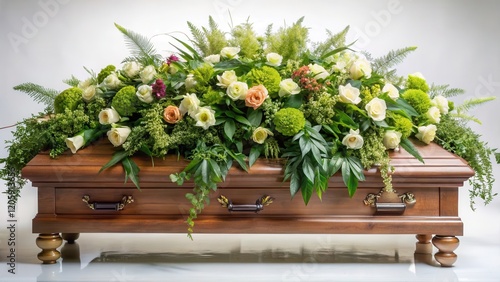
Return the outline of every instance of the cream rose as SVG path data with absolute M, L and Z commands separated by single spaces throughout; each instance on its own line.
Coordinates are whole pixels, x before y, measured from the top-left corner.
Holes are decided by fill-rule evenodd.
M 430 122 L 436 124 L 440 122 L 441 113 L 438 107 L 434 106 L 430 107 L 426 114 L 426 116 Z
M 418 127 L 418 132 L 415 136 L 420 140 L 425 143 L 428 144 L 432 141 L 433 141 L 436 135 L 436 132 L 437 128 L 434 124 L 430 124 L 432 125 L 422 126 Z
M 245 99 L 245 105 L 248 107 L 252 107 L 254 110 L 261 106 L 267 97 L 268 99 L 268 90 L 262 85 L 256 85 L 258 86 L 254 86 L 248 90 L 247 95 Z
M 108 88 L 109 89 L 114 89 L 118 88 L 121 84 L 121 82 L 116 73 L 111 73 L 104 79 L 102 83 L 104 87 Z
M 141 71 L 140 71 L 139 75 L 141 79 L 141 80 L 144 84 L 148 84 L 149 83 L 154 79 L 157 74 L 154 66 L 150 65 L 148 65 Z
M 281 97 L 293 95 L 300 93 L 301 90 L 298 84 L 294 82 L 291 78 L 289 78 L 280 82 L 279 87 L 280 85 L 279 96 Z
M 371 73 L 372 71 L 371 66 L 369 61 L 364 58 L 360 58 L 353 62 L 353 63 L 350 68 L 350 76 L 351 78 L 356 80 L 362 77 L 369 78 L 371 77 Z
M 83 89 L 82 94 L 82 99 L 87 102 L 92 101 L 95 96 L 97 92 L 97 86 L 95 85 L 91 85 Z
M 399 92 L 397 88 L 393 85 L 389 83 L 386 83 L 382 89 L 383 94 L 384 93 L 388 93 L 388 95 L 391 99 L 395 101 L 396 100 L 399 98 Z
M 364 141 L 362 136 L 359 133 L 359 128 L 358 130 L 354 130 L 350 129 L 350 132 L 343 138 L 342 143 L 344 145 L 350 149 L 360 149 L 363 145 Z
M 308 66 L 310 70 L 316 79 L 323 79 L 327 78 L 330 74 L 327 72 L 325 68 L 320 65 L 316 64 L 309 64 Z
M 195 87 L 197 83 L 196 79 L 195 79 L 193 74 L 188 74 L 186 78 L 184 83 L 185 85 L 186 91 L 190 91 L 191 90 Z
M 178 107 L 170 105 L 165 108 L 163 114 L 163 118 L 167 123 L 174 124 L 178 122 L 182 119 L 182 115 Z
M 357 104 L 361 102 L 360 93 L 359 89 L 354 87 L 353 87 L 350 83 L 345 86 L 340 85 L 339 88 L 340 101 L 344 103 L 346 103 Z
M 273 134 L 269 129 L 261 127 L 259 127 L 255 129 L 252 134 L 252 140 L 257 143 L 262 145 L 270 134 L 272 136 Z
M 396 149 L 399 145 L 401 141 L 401 136 L 403 135 L 399 132 L 393 130 L 389 130 L 387 131 L 386 131 L 383 138 L 383 142 L 384 146 L 388 149 Z
M 107 132 L 107 135 L 110 142 L 116 147 L 121 145 L 125 142 L 129 135 L 131 131 L 132 130 L 128 127 L 124 126 L 124 127 L 113 128 Z
M 139 100 L 145 103 L 150 103 L 154 101 L 154 98 L 152 94 L 152 86 L 148 85 L 143 85 L 139 86 L 137 91 L 136 94 Z
M 277 67 L 281 65 L 283 58 L 282 56 L 277 53 L 269 53 L 266 55 L 266 59 L 268 64 L 269 65 Z
M 139 73 L 142 67 L 140 63 L 133 61 L 125 63 L 122 69 L 122 70 L 127 77 L 132 78 L 133 78 L 140 74 Z
M 196 95 L 197 94 L 191 93 L 193 94 L 188 94 L 183 96 L 184 98 L 181 102 L 179 108 L 180 111 L 182 115 L 186 114 L 187 113 L 192 117 L 195 115 L 198 110 L 199 104 L 200 106 L 200 101 Z
M 77 87 L 83 90 L 92 85 L 95 83 L 95 79 L 91 78 L 89 78 L 85 80 L 79 82 Z
M 112 108 L 107 108 L 103 110 L 102 109 L 98 116 L 100 124 L 106 125 L 109 124 L 115 123 L 119 121 L 121 117 L 120 116 L 116 110 Z
M 240 52 L 240 48 L 238 47 L 225 47 L 221 50 L 220 55 L 225 58 L 232 59 L 238 58 L 238 53 Z
M 237 77 L 234 70 L 229 70 L 231 71 L 225 71 L 221 76 L 217 75 L 217 78 L 219 82 L 217 85 L 225 88 L 227 87 L 233 82 L 237 81 Z
M 218 54 L 212 54 L 214 55 L 210 55 L 204 58 L 204 62 L 211 64 L 215 64 L 220 62 L 220 55 Z
M 80 134 L 70 138 L 66 138 L 65 142 L 67 146 L 71 151 L 74 155 L 85 143 L 85 141 L 83 135 L 84 134 Z
M 438 95 L 432 99 L 431 104 L 432 106 L 436 106 L 440 111 L 441 114 L 447 114 L 449 111 L 449 107 L 448 100 L 443 96 L 442 95 Z
M 233 101 L 240 100 L 245 100 L 247 93 L 248 89 L 248 85 L 247 84 L 243 82 L 235 81 L 230 84 L 227 89 L 226 93 Z
M 214 125 L 216 121 L 215 116 L 215 111 L 213 110 L 209 107 L 200 107 L 194 117 L 197 122 L 196 125 L 197 126 L 201 127 L 205 130 Z
M 380 121 L 385 120 L 387 107 L 385 101 L 379 98 L 373 98 L 365 107 L 365 109 L 370 118 L 371 118 L 375 121 Z

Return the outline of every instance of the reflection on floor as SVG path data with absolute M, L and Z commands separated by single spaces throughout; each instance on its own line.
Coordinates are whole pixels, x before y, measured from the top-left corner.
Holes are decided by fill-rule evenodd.
M 208 235 L 196 234 L 194 242 L 187 239 L 184 234 L 82 234 L 75 244 L 64 243 L 61 249 L 62 258 L 55 265 L 41 265 L 36 258 L 38 250 L 33 242 L 37 235 L 29 234 L 22 238 L 24 248 L 18 251 L 17 274 L 6 276 L 7 270 L 3 270 L 0 281 L 173 281 L 348 281 L 500 281 L 500 270 L 497 265 L 500 258 L 500 246 L 475 242 L 464 237 L 461 245 L 457 250 L 459 259 L 453 268 L 439 267 L 431 255 L 414 255 L 416 239 L 411 235 Z

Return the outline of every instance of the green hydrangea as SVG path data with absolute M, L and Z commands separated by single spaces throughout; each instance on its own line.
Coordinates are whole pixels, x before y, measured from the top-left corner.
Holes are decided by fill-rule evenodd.
M 207 91 L 203 94 L 203 101 L 208 105 L 213 105 L 221 103 L 223 101 L 224 95 L 222 92 L 214 90 L 209 87 Z
M 100 71 L 97 77 L 98 81 L 99 84 L 103 82 L 106 77 L 116 70 L 116 67 L 113 65 L 108 65 Z
M 81 89 L 76 87 L 72 87 L 72 88 L 67 89 L 62 92 L 58 95 L 56 97 L 54 101 L 54 107 L 55 113 L 64 113 L 66 108 L 72 111 L 76 109 L 78 105 L 82 102 L 82 91 Z
M 293 108 L 283 108 L 276 113 L 273 120 L 275 125 L 275 129 L 282 134 L 286 136 L 292 136 L 296 134 L 305 127 L 305 118 L 303 112 L 297 109 Z
M 263 68 L 257 69 L 252 69 L 246 76 L 249 86 L 253 86 L 261 84 L 265 86 L 268 92 L 271 97 L 277 97 L 278 92 L 280 88 L 281 77 L 279 73 L 276 69 L 266 66 L 261 67 Z
M 403 116 L 396 114 L 393 117 L 393 122 L 392 126 L 394 126 L 394 130 L 401 133 L 402 134 L 401 138 L 403 139 L 407 138 L 411 135 L 412 131 L 413 125 L 411 120 Z
M 423 79 L 417 76 L 411 75 L 409 75 L 407 79 L 406 86 L 407 89 L 416 89 L 421 90 L 426 93 L 429 91 L 429 87 L 425 79 Z
M 420 114 L 426 114 L 429 109 L 431 106 L 431 100 L 427 93 L 421 90 L 417 89 L 407 89 L 402 95 L 403 98 Z
M 136 106 L 139 101 L 136 95 L 136 90 L 134 86 L 126 86 L 119 90 L 115 95 L 112 100 L 111 106 L 122 116 L 130 116 L 137 112 Z

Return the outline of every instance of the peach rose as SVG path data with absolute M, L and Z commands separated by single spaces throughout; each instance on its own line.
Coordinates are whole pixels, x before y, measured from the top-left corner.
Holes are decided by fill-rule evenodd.
M 268 96 L 268 90 L 262 85 L 252 86 L 248 91 L 247 94 L 245 101 L 245 105 L 249 107 L 252 107 L 254 110 L 261 106 L 265 100 Z
M 178 107 L 170 105 L 171 106 L 168 106 L 164 109 L 163 118 L 167 123 L 174 124 L 181 120 L 182 119 L 182 115 Z

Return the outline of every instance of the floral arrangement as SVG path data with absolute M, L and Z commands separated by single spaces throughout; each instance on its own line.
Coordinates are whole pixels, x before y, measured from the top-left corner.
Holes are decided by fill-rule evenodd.
M 164 59 L 156 51 L 150 40 L 132 31 L 115 25 L 124 34 L 132 55 L 124 60 L 122 66 L 108 65 L 96 73 L 88 69 L 89 77 L 82 80 L 72 77 L 65 81 L 70 87 L 61 92 L 30 83 L 22 84 L 13 88 L 28 93 L 37 101 L 47 104 L 47 110 L 18 124 L 7 158 L 1 160 L 5 165 L 0 174 L 7 183 L 9 195 L 16 200 L 25 181 L 20 174 L 21 169 L 40 151 L 48 149 L 54 158 L 69 149 L 74 153 L 105 135 L 117 150 L 104 169 L 121 163 L 129 179 L 140 188 L 140 169 L 130 157 L 139 153 L 154 157 L 162 157 L 169 153 L 178 154 L 191 162 L 184 170 L 169 177 L 180 185 L 186 180 L 194 180 L 195 188 L 186 197 L 193 204 L 187 222 L 189 234 L 193 231 L 194 220 L 208 202 L 209 195 L 225 177 L 234 162 L 244 171 L 250 169 L 259 157 L 284 159 L 284 181 L 289 181 L 291 197 L 300 192 L 306 205 L 314 193 L 321 197 L 326 190 L 329 178 L 340 171 L 348 193 L 353 196 L 359 182 L 364 180 L 363 170 L 378 165 L 387 192 L 392 190 L 391 169 L 388 151 L 402 148 L 422 161 L 411 140 L 428 144 L 434 141 L 467 160 L 477 173 L 471 180 L 471 207 L 478 196 L 487 203 L 492 200 L 492 178 L 490 156 L 495 153 L 465 123 L 476 118 L 465 114 L 469 108 L 494 98 L 490 97 L 470 100 L 457 107 L 449 98 L 464 92 L 446 85 L 430 85 L 420 73 L 399 77 L 393 67 L 416 48 L 410 47 L 391 51 L 385 56 L 375 59 L 365 52 L 355 52 L 346 41 L 347 28 L 335 34 L 328 31 L 325 42 L 311 43 L 302 18 L 288 27 L 282 27 L 275 31 L 270 25 L 264 35 L 258 36 L 249 22 L 232 27 L 229 32 L 222 32 L 210 16 L 208 27 L 199 28 L 188 22 L 192 36 L 186 40 L 170 37 L 177 51 Z

